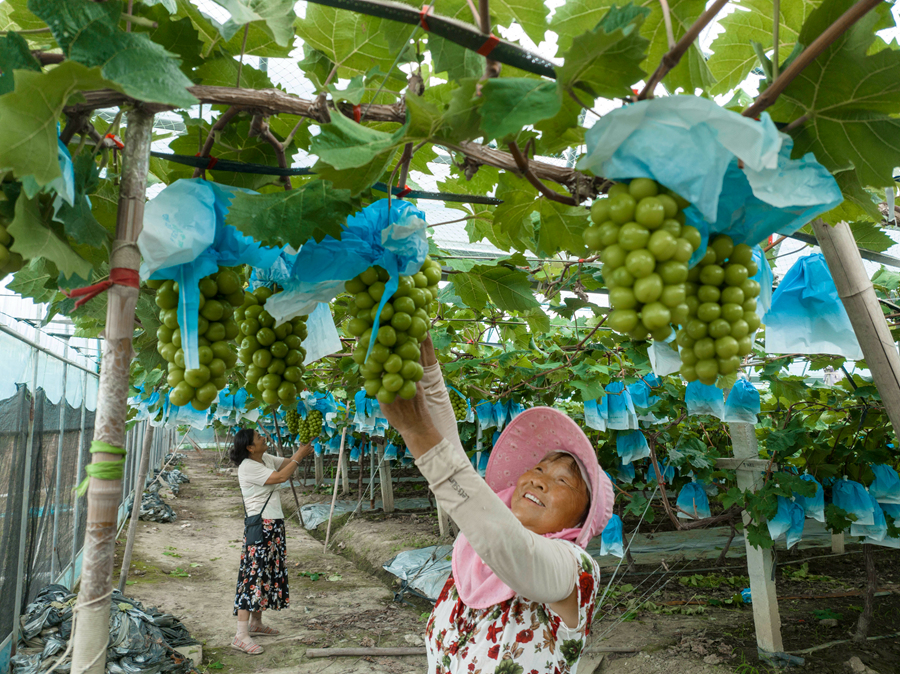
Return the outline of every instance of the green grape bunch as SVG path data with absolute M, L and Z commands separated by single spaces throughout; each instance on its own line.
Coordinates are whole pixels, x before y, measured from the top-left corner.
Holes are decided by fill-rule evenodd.
M 251 292 L 245 292 L 241 306 L 236 313 L 240 322 L 239 327 L 242 338 L 238 355 L 241 363 L 247 367 L 245 373 L 247 382 L 257 387 L 264 403 L 274 407 L 295 408 L 303 374 L 306 352 L 301 343 L 307 336 L 306 316 L 298 316 L 276 326 L 274 317 L 265 310 L 265 302 L 274 292 L 269 288 L 261 287 Z
M 321 412 L 317 410 L 313 410 L 308 413 L 306 419 L 300 420 L 298 432 L 298 440 L 303 444 L 309 444 L 312 440 L 320 435 L 322 428 L 323 418 Z
M 289 434 L 294 435 L 298 434 L 300 432 L 301 418 L 296 409 L 291 408 L 286 411 L 285 417 L 286 425 Z
M 685 223 L 684 209 L 690 204 L 681 197 L 667 190 L 651 179 L 637 178 L 627 184 L 612 185 L 606 198 L 597 199 L 591 207 L 591 219 L 594 224 L 584 230 L 583 239 L 588 248 L 601 254 L 603 278 L 609 290 L 611 311 L 605 323 L 615 331 L 628 334 L 634 339 L 653 339 L 661 342 L 671 336 L 673 323 L 679 325 L 687 321 L 686 286 L 689 260 L 703 240 L 699 230 Z
M 423 377 L 423 368 L 419 362 L 421 342 L 426 338 L 431 321 L 439 309 L 438 297 L 441 268 L 438 262 L 427 257 L 417 274 L 399 277 L 399 287 L 383 306 L 377 335 L 372 332 L 377 307 L 384 294 L 389 275 L 382 267 L 371 267 L 345 284 L 345 290 L 353 296 L 350 312 L 354 317 L 345 325 L 346 333 L 358 339 L 352 358 L 359 365 L 367 395 L 387 404 L 393 402 L 398 395 L 404 399 L 412 399 L 416 393 L 416 383 Z M 370 343 L 374 338 L 375 342 L 368 360 L 366 354 Z
M 468 412 L 468 406 L 466 400 L 454 391 L 450 391 L 449 395 L 452 407 L 457 421 L 462 421 L 466 419 Z
M 729 375 L 739 369 L 741 358 L 752 353 L 754 335 L 761 323 L 757 310 L 757 298 L 760 292 L 760 284 L 751 278 L 758 272 L 751 247 L 745 244 L 735 245 L 729 236 L 720 234 L 711 239 L 705 257 L 688 273 L 687 290 L 688 319 L 675 335 L 682 362 L 681 373 L 687 382 L 698 380 L 705 384 L 714 384 L 719 376 Z
M 236 270 L 221 267 L 218 272 L 203 278 L 199 283 L 200 298 L 198 322 L 198 337 L 199 368 L 186 369 L 182 344 L 182 334 L 177 315 L 179 296 L 178 284 L 172 280 L 148 282 L 148 286 L 156 289 L 155 301 L 160 310 L 159 317 L 162 324 L 157 331 L 157 350 L 168 363 L 167 383 L 170 388 L 169 400 L 176 406 L 191 404 L 193 409 L 207 410 L 227 383 L 226 372 L 235 366 L 238 359 L 231 345 L 239 332 L 234 310 L 241 304 L 243 296 L 243 278 Z

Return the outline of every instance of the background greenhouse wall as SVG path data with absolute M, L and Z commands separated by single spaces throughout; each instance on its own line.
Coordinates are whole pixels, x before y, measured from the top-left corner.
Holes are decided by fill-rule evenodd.
M 89 449 L 93 434 L 99 378 L 96 362 L 83 356 L 67 344 L 25 323 L 0 314 L 0 493 L 0 672 L 7 672 L 17 635 L 19 614 L 43 587 L 56 582 L 72 589 L 80 579 L 82 546 L 87 517 L 85 500 L 75 496 L 74 489 L 84 476 L 83 466 L 90 461 Z M 120 530 L 126 521 L 125 506 L 135 488 L 138 460 L 147 423 L 136 424 L 128 433 L 126 465 L 118 518 Z M 150 467 L 158 467 L 170 447 L 171 433 L 155 433 L 150 459 Z

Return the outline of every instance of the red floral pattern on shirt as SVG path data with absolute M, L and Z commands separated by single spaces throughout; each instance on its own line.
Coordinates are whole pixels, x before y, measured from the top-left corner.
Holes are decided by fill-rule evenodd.
M 597 563 L 580 548 L 567 542 L 577 553 L 576 586 L 578 593 L 578 625 L 571 629 L 546 605 L 518 596 L 486 609 L 472 609 L 465 605 L 458 594 L 452 573 L 442 590 L 426 626 L 426 641 L 430 674 L 574 674 L 592 621 L 600 575 Z

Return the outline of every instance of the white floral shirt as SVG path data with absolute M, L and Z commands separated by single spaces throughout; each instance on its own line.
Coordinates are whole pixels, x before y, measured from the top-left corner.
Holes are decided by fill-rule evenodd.
M 600 576 L 599 565 L 584 550 L 572 543 L 567 543 L 576 549 L 579 562 L 577 582 L 579 614 L 577 627 L 570 629 L 548 605 L 532 601 L 519 595 L 487 609 L 468 608 L 459 597 L 452 573 L 445 585 L 436 603 L 426 627 L 426 640 L 429 674 L 574 674 L 592 622 Z

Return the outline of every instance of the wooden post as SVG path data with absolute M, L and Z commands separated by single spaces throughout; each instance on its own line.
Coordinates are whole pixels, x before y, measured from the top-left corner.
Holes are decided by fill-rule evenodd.
M 783 652 L 780 619 L 775 583 L 772 578 L 773 570 L 773 560 L 771 550 L 754 547 L 750 544 L 746 532 L 744 537 L 746 550 L 754 619 L 758 648 L 769 653 Z M 759 459 L 758 446 L 754 425 L 743 423 L 730 423 L 729 427 L 735 459 Z M 736 469 L 737 486 L 742 490 L 756 491 L 762 486 L 764 473 L 760 468 L 751 466 Z M 751 520 L 746 510 L 742 515 L 745 527 Z
M 314 461 L 315 483 L 316 488 L 324 482 L 324 459 L 323 454 L 315 453 L 314 451 Z
M 435 500 L 436 506 L 439 529 L 439 534 L 441 538 L 448 536 L 450 532 L 449 529 L 449 516 L 443 509 L 439 501 Z
M 133 552 L 134 542 L 140 511 L 144 486 L 149 469 L 150 457 L 155 428 L 148 424 L 143 439 L 137 480 L 133 490 L 134 498 L 124 554 L 121 569 L 118 590 L 124 594 Z
M 371 441 L 369 448 L 370 470 L 370 491 L 369 489 L 370 497 L 370 510 L 374 510 L 375 494 L 375 489 L 374 485 L 376 466 L 376 459 L 377 449 L 379 441 L 377 439 Z
M 106 652 L 109 640 L 109 618 L 119 498 L 122 478 L 109 480 L 90 477 L 87 495 L 87 521 L 84 544 L 82 578 L 75 611 L 71 673 L 76 674 L 104 674 L 106 667 Z M 134 313 L 140 289 L 116 284 L 107 290 L 108 304 L 95 424 L 94 440 L 118 447 L 124 446 L 130 364 L 133 356 Z M 124 151 L 117 215 L 116 236 L 110 255 L 110 269 L 121 268 L 138 271 L 141 256 L 135 243 L 142 228 L 153 118 L 138 105 L 127 113 L 127 133 Z M 92 453 L 92 464 L 120 460 L 121 455 L 102 452 Z
M 813 228 L 835 284 L 839 296 L 843 302 L 876 387 L 884 403 L 885 410 L 896 433 L 900 427 L 900 354 L 888 328 L 887 323 L 871 282 L 865 270 L 860 253 L 852 233 L 847 223 L 841 222 L 832 227 L 818 219 L 813 222 Z
M 346 495 L 350 493 L 349 473 L 350 467 L 349 456 L 349 452 L 343 452 L 341 459 L 342 494 Z
M 832 553 L 843 554 L 845 551 L 845 541 L 844 532 L 841 532 L 837 534 L 832 534 L 831 538 L 832 544 Z
M 391 476 L 391 471 L 390 462 L 384 460 L 384 448 L 383 441 L 378 443 L 378 454 L 379 470 L 380 486 L 383 504 L 383 511 L 386 513 L 393 513 L 394 509 L 393 486 Z
M 339 475 L 341 468 L 341 459 L 344 453 L 346 433 L 347 433 L 347 427 L 345 426 L 342 432 L 341 441 L 339 451 L 339 459 L 335 476 L 333 488 L 333 494 L 328 521 L 326 533 L 326 538 L 323 551 L 327 553 L 328 544 L 330 537 L 330 532 L 337 495 Z

